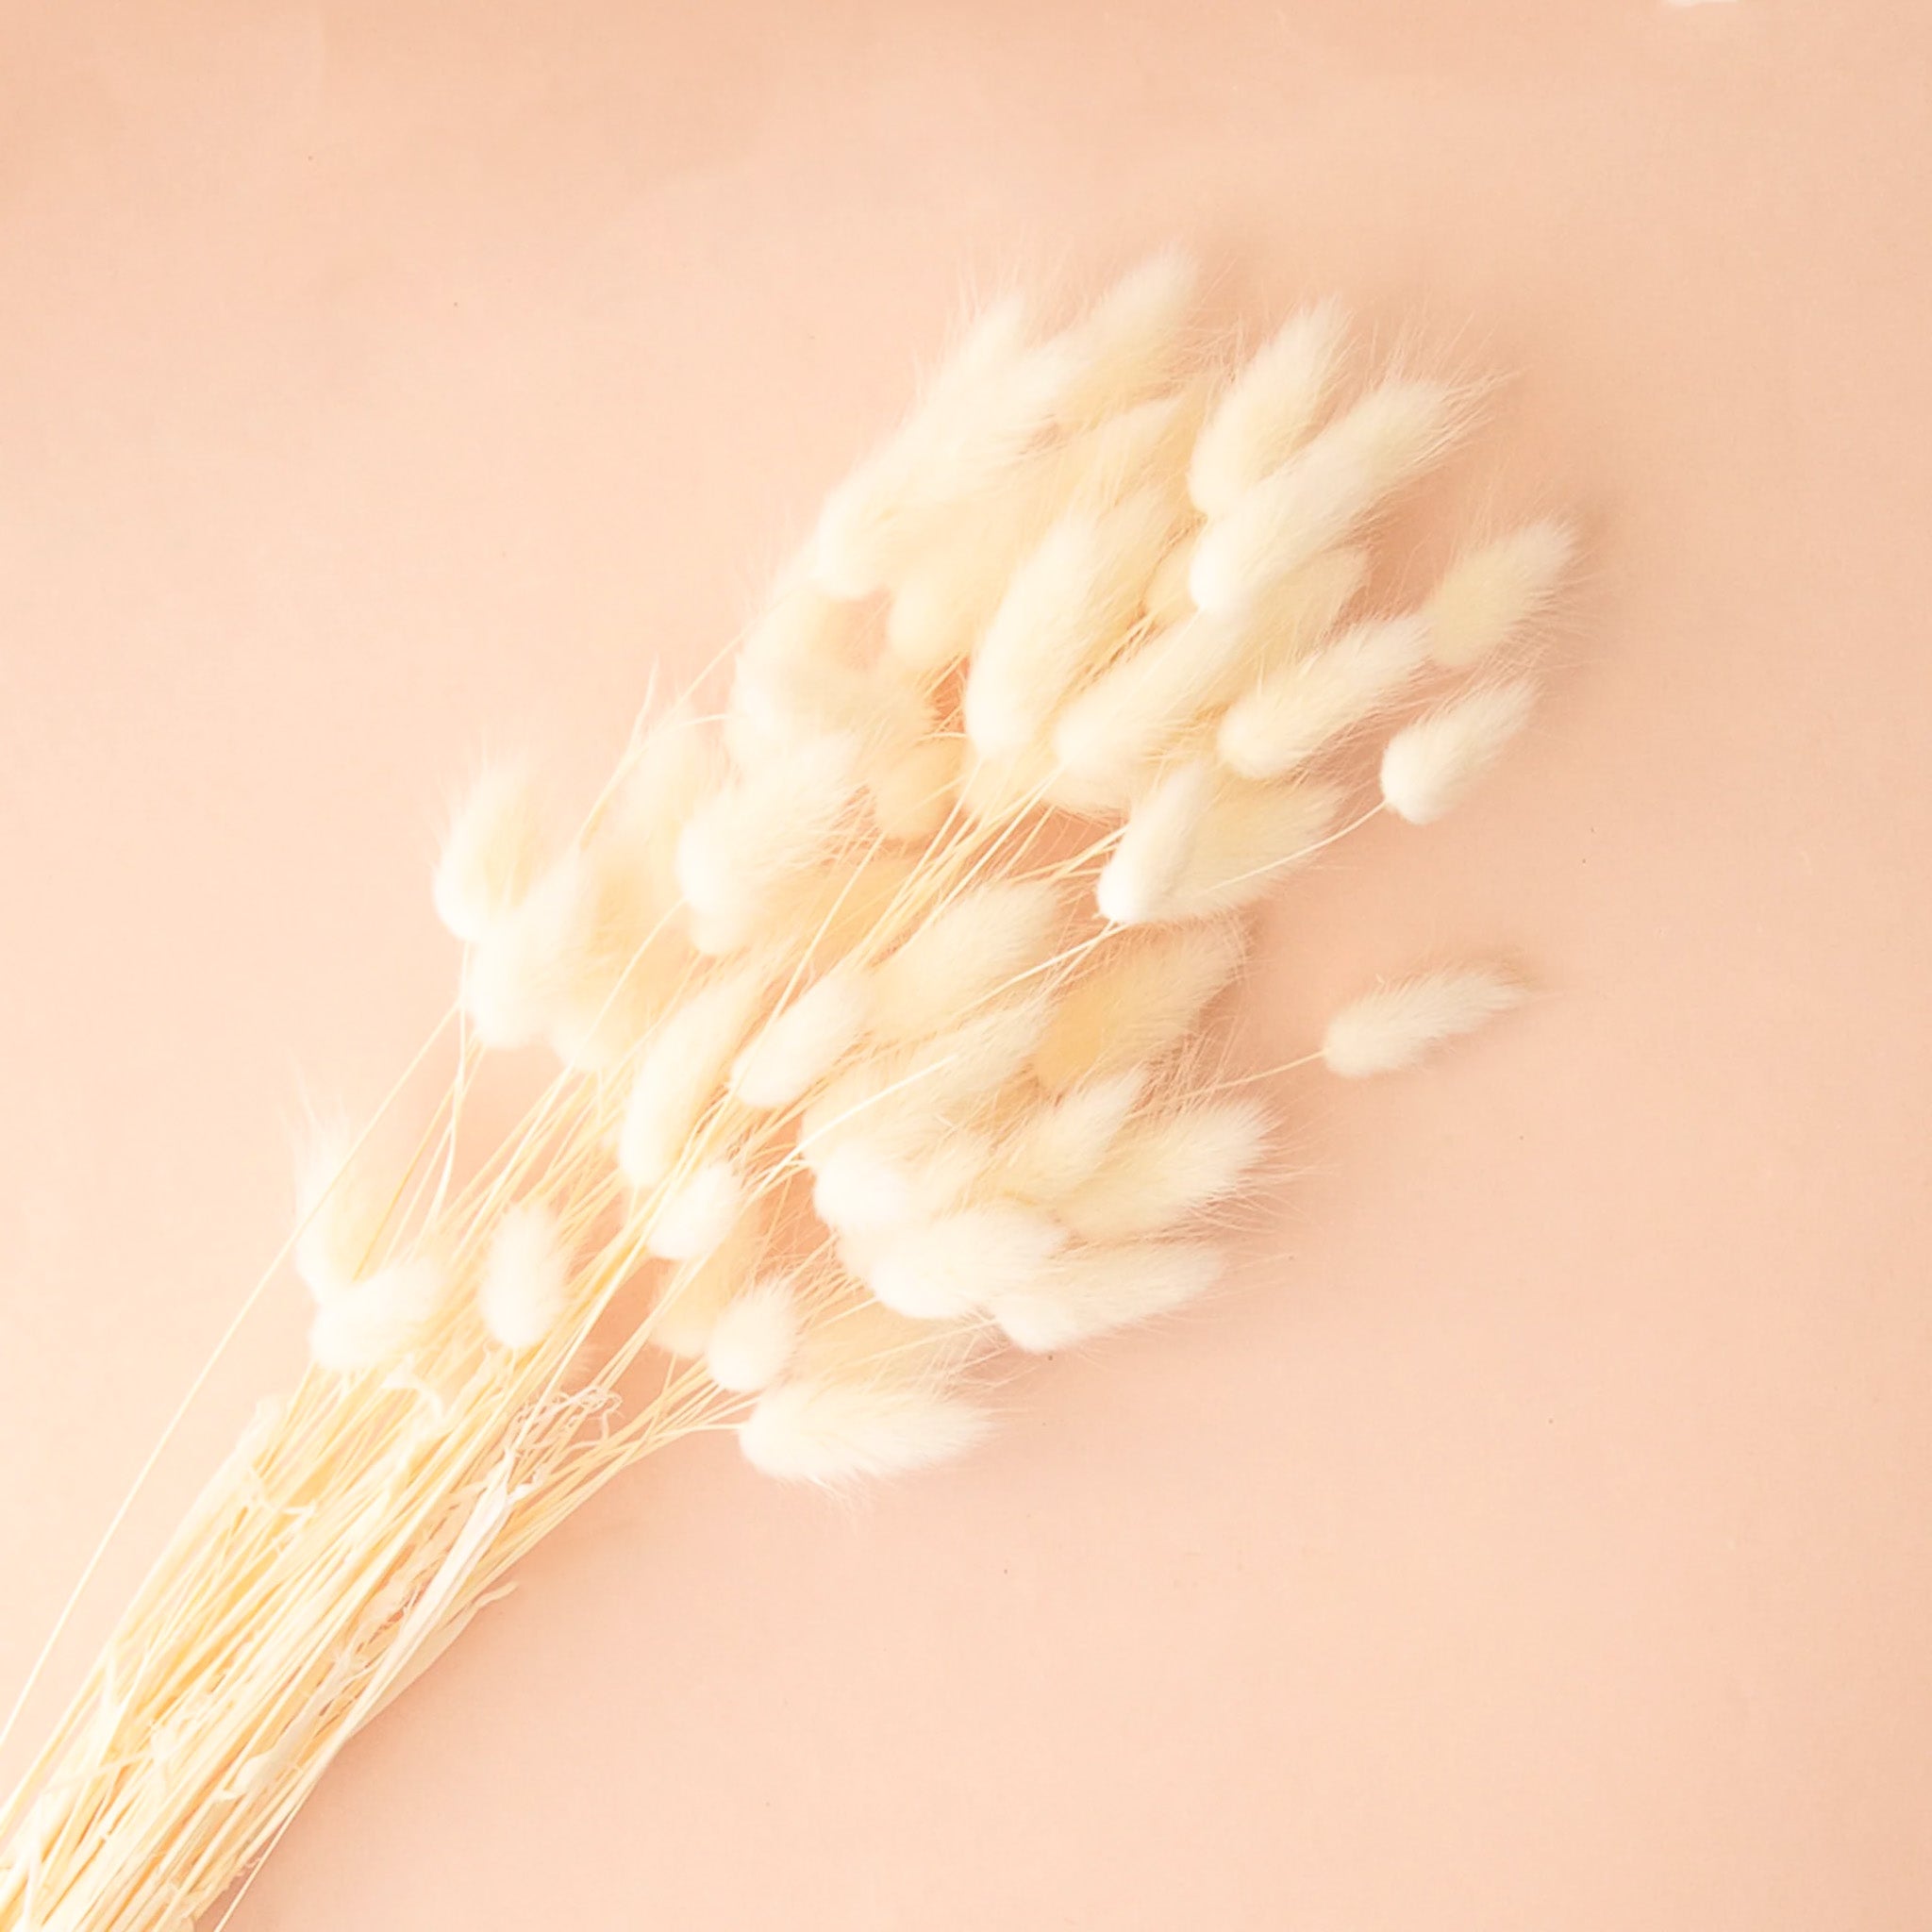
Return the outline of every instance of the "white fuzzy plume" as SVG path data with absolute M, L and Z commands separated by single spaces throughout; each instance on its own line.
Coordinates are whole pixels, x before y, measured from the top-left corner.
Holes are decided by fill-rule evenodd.
M 1224 763 L 1242 776 L 1258 779 L 1276 776 L 1301 766 L 1392 701 L 1424 665 L 1429 634 L 1422 620 L 1410 617 L 1353 626 L 1324 647 L 1287 665 L 1233 706 L 1221 721 L 1216 746 Z
M 1535 704 L 1535 687 L 1525 679 L 1481 686 L 1403 728 L 1387 744 L 1381 765 L 1381 791 L 1386 805 L 1400 817 L 1415 824 L 1432 824 L 1453 808 L 1526 724 Z
M 757 1469 L 775 1477 L 834 1485 L 928 1467 L 956 1458 L 981 1441 L 991 1424 L 991 1415 L 981 1407 L 941 1386 L 872 1379 L 788 1381 L 765 1391 L 738 1432 L 742 1452 Z
M 620 1134 L 617 1159 L 630 1185 L 642 1190 L 665 1180 L 675 1168 L 691 1134 L 721 1089 L 727 1067 L 752 1022 L 764 990 L 765 976 L 759 969 L 745 967 L 726 972 L 693 993 L 658 1027 L 637 1066 Z
M 1034 1072 L 1047 1091 L 1060 1093 L 1078 1080 L 1154 1059 L 1171 1049 L 1192 1030 L 1208 1003 L 1228 984 L 1241 963 L 1246 941 L 1240 926 L 1231 921 L 1212 921 L 1167 931 L 1124 935 L 1102 950 L 1093 967 L 1063 993 L 1033 1059 Z
M 1165 250 L 1140 263 L 1102 295 L 1083 320 L 1066 332 L 1058 345 L 1074 366 L 1058 408 L 1063 421 L 1093 423 L 1145 400 L 1171 380 L 1183 342 L 1183 331 L 1193 302 L 1197 275 L 1191 259 L 1178 248 Z
M 714 1384 L 732 1392 L 752 1393 L 768 1387 L 785 1370 L 796 1351 L 800 1331 L 800 1314 L 793 1281 L 785 1275 L 767 1275 L 724 1305 L 712 1327 L 705 1349 L 705 1367 Z
M 742 948 L 756 936 L 784 885 L 826 851 L 832 843 L 859 782 L 859 743 L 848 735 L 801 740 L 737 776 L 696 809 L 679 838 L 675 855 L 676 878 L 690 911 L 692 936 L 702 951 L 724 954 Z
M 885 643 L 894 661 L 928 679 L 965 658 L 995 612 L 1013 572 L 1066 504 L 1070 482 L 1063 450 L 1049 446 L 1021 458 L 974 505 L 974 513 L 935 531 L 914 563 L 895 576 L 886 618 Z
M 1010 298 L 987 310 L 903 425 L 832 493 L 821 513 L 814 542 L 814 567 L 819 583 L 841 598 L 864 598 L 894 579 L 960 505 L 979 500 L 1050 430 L 1063 401 L 1074 364 L 1064 353 L 1030 342 L 1025 304 Z
M 1158 917 L 1194 918 L 1239 909 L 1263 897 L 1286 872 L 1310 859 L 1325 842 L 1341 798 L 1333 787 L 1292 779 L 1258 785 L 1230 778 L 1218 786 L 1179 876 Z
M 296 1165 L 296 1232 L 292 1257 L 298 1277 L 318 1300 L 355 1282 L 374 1267 L 394 1191 L 380 1184 L 355 1151 L 354 1137 L 344 1122 L 315 1123 L 299 1149 Z
M 1002 1190 L 1020 1198 L 1051 1205 L 1095 1175 L 1147 1088 L 1148 1073 L 1144 1066 L 1130 1065 L 1119 1072 L 1084 1080 L 1034 1106 L 1012 1127 L 998 1151 L 995 1173 Z
M 1141 491 L 1104 514 L 1070 513 L 1059 520 L 1018 568 L 973 658 L 963 698 L 966 735 L 982 757 L 1009 758 L 1043 737 L 1057 709 L 1089 669 L 1113 650 L 1132 620 L 1174 525 L 1172 504 L 1158 491 Z
M 958 895 L 927 919 L 875 972 L 872 1024 L 874 1033 L 884 1041 L 907 1041 L 941 1030 L 1048 958 L 1060 917 L 1058 895 L 1050 881 L 1022 879 L 974 887 Z
M 900 1228 L 873 1252 L 862 1276 L 881 1303 L 900 1313 L 920 1320 L 950 1320 L 962 1316 L 1004 1292 L 1023 1289 L 1038 1277 L 1067 1241 L 1066 1228 L 1048 1216 L 1021 1203 L 996 1201 L 967 1208 L 924 1224 Z
M 1189 581 L 1194 603 L 1204 611 L 1232 615 L 1249 607 L 1276 581 L 1352 533 L 1396 486 L 1424 469 L 1450 446 L 1460 425 L 1458 400 L 1452 390 L 1439 383 L 1395 378 L 1372 391 L 1207 526 L 1195 547 Z
M 731 1092 L 746 1105 L 762 1110 L 792 1105 L 825 1077 L 863 1036 L 873 1009 L 872 982 L 862 969 L 846 960 L 805 989 L 763 1027 L 734 1061 L 730 1076 Z
M 547 1031 L 569 991 L 580 979 L 591 955 L 594 926 L 595 879 L 587 858 L 575 848 L 556 859 L 512 909 L 491 923 L 464 960 L 461 1001 L 481 1042 L 492 1048 L 513 1048 L 533 1042 Z
M 791 759 L 800 746 L 819 740 L 842 738 L 850 741 L 856 765 L 868 772 L 880 768 L 917 741 L 931 720 L 912 675 L 891 658 L 869 664 L 761 664 L 752 659 L 740 659 L 723 723 L 723 740 L 733 762 L 744 772 L 761 772 L 768 761 Z
M 764 1240 L 755 1206 L 741 1216 L 724 1241 L 709 1251 L 669 1270 L 660 1285 L 649 1319 L 648 1335 L 655 1345 L 676 1357 L 690 1357 L 703 1355 L 724 1307 L 753 1280 Z
M 1160 774 L 1137 802 L 1095 886 L 1095 899 L 1102 916 L 1115 925 L 1132 926 L 1169 916 L 1192 858 L 1216 795 L 1212 769 L 1206 760 L 1192 759 L 1174 766 Z
M 968 1021 L 914 1047 L 862 1061 L 836 1078 L 807 1109 L 800 1126 L 800 1154 L 814 1176 L 814 1208 L 826 1224 L 846 1234 L 872 1231 L 943 1211 L 958 1203 L 979 1179 L 991 1157 L 991 1142 L 976 1125 L 1001 1091 L 1025 1066 L 1044 1034 L 1050 1005 L 1044 995 L 1035 994 L 987 1008 Z
M 569 861 L 573 875 L 556 888 L 572 901 L 551 915 L 563 922 L 563 945 L 557 949 L 541 1006 L 549 1041 L 567 1063 L 584 1071 L 606 1071 L 627 1058 L 675 996 L 693 963 L 678 910 L 674 858 L 677 838 L 691 811 L 723 774 L 715 743 L 680 705 L 645 734 L 589 834 Z M 548 883 L 508 923 L 513 931 L 540 911 Z
M 1569 525 L 1555 520 L 1541 520 L 1522 527 L 1458 558 L 1441 580 L 1426 605 L 1431 654 L 1444 667 L 1462 669 L 1515 641 L 1549 604 L 1575 551 L 1575 539 Z
M 1220 517 L 1229 512 L 1245 493 L 1284 462 L 1311 431 L 1334 384 L 1346 321 L 1340 304 L 1330 299 L 1309 307 L 1289 320 L 1228 384 L 1203 427 L 1189 472 L 1190 495 L 1206 516 Z
M 1267 676 L 1323 643 L 1365 586 L 1371 566 L 1368 549 L 1356 545 L 1322 553 L 1274 584 L 1257 602 L 1249 621 L 1255 634 L 1254 667 L 1257 677 Z
M 1236 1192 L 1247 1182 L 1266 1148 L 1269 1123 L 1265 1108 L 1251 1101 L 1189 1103 L 1166 1114 L 1134 1123 L 1116 1141 L 1100 1174 L 1056 1204 L 1056 1212 L 1078 1238 L 1091 1241 L 1116 1241 L 1164 1232 Z
M 735 661 L 734 674 L 749 669 L 756 674 L 844 672 L 858 667 L 858 641 L 863 628 L 862 607 L 829 594 L 819 584 L 798 575 L 796 563 L 782 573 L 768 604 L 745 633 Z
M 702 1162 L 688 1175 L 667 1187 L 649 1223 L 647 1241 L 650 1253 L 670 1260 L 694 1260 L 715 1252 L 724 1244 L 744 1210 L 745 1190 L 742 1176 L 732 1160 L 721 1158 Z
M 491 1240 L 478 1288 L 478 1309 L 488 1333 L 507 1349 L 521 1350 L 535 1346 L 553 1331 L 565 1310 L 570 1260 L 556 1212 L 539 1202 L 519 1202 L 506 1210 Z
M 803 1158 L 823 1175 L 823 1160 L 830 1150 L 859 1141 L 894 1157 L 908 1155 L 952 1136 L 976 1119 L 1001 1089 L 1021 1073 L 1039 1046 L 1048 1023 L 1051 1004 L 1043 993 L 1034 993 L 989 1006 L 958 1025 L 908 1048 L 878 1054 L 845 1070 L 813 1100 L 802 1118 L 799 1140 Z
M 1105 509 L 1142 488 L 1173 486 L 1171 493 L 1178 498 L 1179 483 L 1205 403 L 1205 389 L 1197 383 L 1124 409 L 1071 440 L 1060 453 L 1059 469 L 1067 507 L 1082 509 Z
M 916 865 L 908 855 L 880 849 L 858 855 L 839 855 L 792 879 L 772 907 L 770 922 L 760 936 L 779 946 L 821 959 L 835 958 L 874 941 L 881 923 L 901 900 Z
M 1466 968 L 1430 973 L 1377 988 L 1342 1008 L 1331 1018 L 1323 1039 L 1322 1058 L 1331 1072 L 1347 1078 L 1362 1077 L 1400 1070 L 1417 1063 L 1439 1045 L 1476 1031 L 1495 1017 L 1519 1006 L 1526 995 L 1519 980 L 1490 969 Z
M 437 1308 L 446 1282 L 441 1266 L 425 1257 L 393 1261 L 365 1277 L 329 1292 L 319 1305 L 308 1335 L 311 1357 L 325 1370 L 345 1374 L 389 1365 L 407 1355 Z
M 814 1175 L 813 1208 L 821 1221 L 845 1238 L 867 1239 L 956 1208 L 979 1184 L 991 1156 L 986 1136 L 974 1130 L 938 1131 L 928 1123 L 911 1124 L 904 1116 L 853 1129 L 811 1145 L 805 1158 Z
M 951 736 L 932 736 L 908 746 L 880 765 L 867 782 L 874 822 L 882 838 L 917 843 L 928 840 L 943 824 L 957 794 L 962 771 L 962 741 Z
M 519 760 L 491 765 L 479 775 L 453 815 L 433 877 L 433 899 L 439 916 L 451 932 L 464 941 L 477 941 L 522 900 L 542 867 L 546 842 L 541 799 L 527 765 Z
M 1045 991 L 1029 988 L 1010 999 L 989 1005 L 942 1033 L 932 1036 L 887 1063 L 891 1070 L 896 1098 L 940 1121 L 962 1121 L 1023 1070 L 1041 1042 L 1051 1016 L 1052 1003 Z
M 1204 1294 L 1220 1277 L 1224 1264 L 1220 1251 L 1207 1243 L 1149 1241 L 1073 1250 L 1061 1257 L 1049 1277 L 993 1301 L 989 1311 L 1011 1344 L 1028 1353 L 1046 1353 L 1073 1346 L 1176 1309 Z
M 1227 691 L 1236 674 L 1252 655 L 1253 641 L 1243 625 L 1198 615 L 1152 635 L 1103 671 L 1068 705 L 1053 730 L 1053 749 L 1062 767 L 1104 796 L 1124 795 L 1137 774 Z

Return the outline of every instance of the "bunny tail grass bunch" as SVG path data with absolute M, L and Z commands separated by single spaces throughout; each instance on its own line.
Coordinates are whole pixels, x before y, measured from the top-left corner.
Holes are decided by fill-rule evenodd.
M 313 1300 L 310 1365 L 291 1393 L 266 1405 L 144 1585 L 1 1821 L 0 1929 L 155 1932 L 202 1922 L 258 1863 L 339 1750 L 499 1593 L 518 1558 L 613 1474 L 682 1436 L 726 1429 L 769 1475 L 834 1486 L 946 1462 L 982 1439 L 1016 1356 L 1071 1348 L 1194 1302 L 1222 1275 L 1230 1211 L 1267 1166 L 1272 1124 L 1254 1079 L 1228 1078 L 1215 1014 L 1242 966 L 1249 913 L 1298 867 L 1377 812 L 1426 824 L 1459 799 L 1529 717 L 1531 645 L 1572 549 L 1558 523 L 1478 533 L 1424 596 L 1398 599 L 1375 541 L 1387 509 L 1473 428 L 1474 388 L 1370 363 L 1332 303 L 1306 308 L 1239 367 L 1197 336 L 1186 263 L 1160 256 L 1057 328 L 1013 299 L 979 315 L 905 421 L 841 485 L 711 686 L 643 719 L 618 771 L 569 834 L 525 767 L 491 768 L 455 811 L 433 883 L 436 909 L 463 945 L 449 1086 L 408 1159 L 376 1162 L 371 1136 L 321 1135 L 303 1163 L 292 1265 Z M 1349 1077 L 1403 1067 L 1520 997 L 1508 975 L 1467 966 L 1371 991 L 1307 1056 Z M 482 1073 L 523 1080 L 508 1132 L 476 1147 L 475 1087 Z

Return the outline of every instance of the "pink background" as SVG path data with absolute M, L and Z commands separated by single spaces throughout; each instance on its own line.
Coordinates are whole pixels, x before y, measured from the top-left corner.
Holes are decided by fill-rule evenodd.
M 1253 991 L 1257 1053 L 1292 1052 L 1337 997 L 1423 957 L 1501 944 L 1535 965 L 1553 996 L 1424 1078 L 1283 1091 L 1311 1173 L 1271 1208 L 1263 1255 L 1222 1307 L 1024 1381 L 1005 1436 L 968 1465 L 843 1507 L 759 1484 L 721 1442 L 678 1453 L 593 1507 L 332 1776 L 236 1919 L 241 1927 L 1217 1928 L 1316 1932 L 1886 1932 L 1932 1921 L 1932 1306 L 1927 1291 L 1932 610 L 1932 24 L 1905 0 L 1455 0 L 913 4 L 9 3 L 0 71 L 0 1684 L 11 1687 L 169 1409 L 280 1235 L 298 1078 L 370 1106 L 443 1007 L 455 961 L 425 909 L 431 823 L 479 742 L 533 742 L 591 781 L 612 757 L 651 667 L 708 653 L 843 461 L 894 411 L 967 282 L 1018 266 L 1088 278 L 1174 235 L 1216 266 L 1215 309 L 1252 325 L 1328 287 L 1509 369 L 1486 488 L 1585 508 L 1594 555 L 1556 698 L 1535 740 L 1469 811 L 1426 837 L 1378 828 L 1298 891 Z M 303 1314 L 291 1288 L 246 1329 L 84 1607 L 61 1684 L 252 1401 L 291 1371 Z

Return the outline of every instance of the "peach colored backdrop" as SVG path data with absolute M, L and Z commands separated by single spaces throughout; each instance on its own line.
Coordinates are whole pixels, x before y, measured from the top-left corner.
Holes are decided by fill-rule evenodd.
M 1540 734 L 1477 805 L 1427 839 L 1377 830 L 1295 895 L 1255 991 L 1257 1051 L 1289 1051 L 1341 992 L 1426 954 L 1500 941 L 1538 965 L 1556 996 L 1425 1078 L 1291 1095 L 1314 1173 L 1281 1202 L 1268 1259 L 1219 1310 L 1034 1377 L 1005 1437 L 968 1465 L 844 1507 L 759 1485 L 723 1443 L 681 1453 L 595 1506 L 334 1774 L 234 1922 L 245 1932 L 674 1926 L 746 1932 L 1211 1927 L 1220 1932 L 1895 1932 L 1932 1922 L 1932 1295 L 1928 1291 L 1932 569 L 1932 22 L 1887 0 L 1323 0 L 625 5 L 619 0 L 129 0 L 118 7 L 8 1 L 0 70 L 0 1682 L 10 1689 L 138 1462 L 284 1225 L 284 1128 L 302 1077 L 370 1105 L 441 1008 L 454 963 L 425 906 L 431 822 L 479 741 L 523 741 L 601 773 L 651 670 L 708 651 L 841 463 L 897 408 L 966 282 L 1019 265 L 1091 276 L 1173 235 L 1217 264 L 1216 309 L 1252 324 L 1329 286 L 1523 374 L 1503 402 L 1496 486 L 1587 507 L 1596 558 L 1566 677 Z M 255 1397 L 291 1371 L 303 1313 L 292 1289 L 252 1324 L 159 1474 L 53 1674 L 60 1684 Z

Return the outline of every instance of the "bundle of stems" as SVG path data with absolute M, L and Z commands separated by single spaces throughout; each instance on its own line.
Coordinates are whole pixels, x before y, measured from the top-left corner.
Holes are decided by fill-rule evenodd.
M 1376 608 L 1380 513 L 1472 428 L 1476 389 L 1365 364 L 1336 305 L 1302 310 L 1242 364 L 1198 337 L 1186 262 L 1167 254 L 1136 269 L 1075 321 L 1045 329 L 1018 299 L 984 310 L 901 426 L 838 488 L 701 710 L 695 696 L 652 709 L 576 832 L 560 837 L 527 769 L 489 769 L 456 810 L 434 883 L 437 910 L 463 943 L 459 999 L 441 1032 L 455 1071 L 410 1158 L 383 1165 L 370 1135 L 320 1134 L 303 1163 L 293 1268 L 314 1298 L 310 1364 L 292 1393 L 266 1405 L 147 1579 L 0 1820 L 3 1932 L 163 1932 L 226 1909 L 339 1750 L 491 1602 L 520 1557 L 613 1474 L 688 1434 L 729 1428 L 760 1471 L 831 1485 L 943 1461 L 987 1429 L 1005 1361 L 1071 1347 L 1195 1300 L 1222 1273 L 1229 1209 L 1267 1166 L 1270 1113 L 1215 1045 L 1253 908 L 1292 871 L 1377 811 L 1425 824 L 1448 808 L 1527 719 L 1529 645 L 1571 549 L 1562 525 L 1539 522 L 1471 543 L 1417 609 Z M 1308 1057 L 1349 1077 L 1403 1066 L 1520 996 L 1507 974 L 1464 966 L 1378 988 L 1338 1016 Z M 478 1149 L 475 1083 L 487 1065 L 525 1080 L 511 1130 Z

